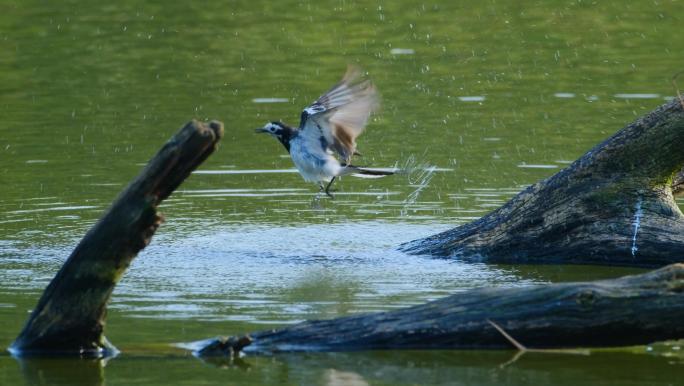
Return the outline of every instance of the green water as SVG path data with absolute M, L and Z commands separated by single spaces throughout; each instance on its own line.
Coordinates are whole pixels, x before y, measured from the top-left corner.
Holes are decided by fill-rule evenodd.
M 639 271 L 625 268 L 478 265 L 406 255 L 394 250 L 398 244 L 470 221 L 496 208 L 524 187 L 554 173 L 624 125 L 675 95 L 669 78 L 683 69 L 681 29 L 684 4 L 680 1 L 573 1 L 349 2 L 148 2 L 128 0 L 108 5 L 82 2 L 0 1 L 0 346 L 7 347 L 17 334 L 41 292 L 82 235 L 168 137 L 191 118 L 223 120 L 227 133 L 220 149 L 162 207 L 167 220 L 116 289 L 109 312 L 107 336 L 124 354 L 105 362 L 62 359 L 18 360 L 0 353 L 0 384 L 339 384 L 675 384 L 684 370 L 677 346 L 579 355 L 527 354 L 510 363 L 514 352 L 395 352 L 289 355 L 244 358 L 237 363 L 203 362 L 167 344 L 291 324 L 302 320 L 405 307 L 478 286 L 511 286 L 612 277 Z M 296 123 L 301 109 L 340 78 L 348 63 L 358 63 L 369 73 L 383 97 L 383 106 L 359 141 L 361 164 L 378 167 L 413 166 L 413 174 L 374 180 L 344 178 L 334 201 L 316 197 L 316 188 L 296 175 L 280 144 L 252 131 L 272 119 Z

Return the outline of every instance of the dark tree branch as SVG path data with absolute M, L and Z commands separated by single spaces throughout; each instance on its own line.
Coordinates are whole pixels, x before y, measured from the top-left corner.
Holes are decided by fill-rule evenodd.
M 122 192 L 107 212 L 89 231 L 75 249 L 46 289 L 24 328 L 10 348 L 15 355 L 39 353 L 58 353 L 88 355 L 106 355 L 116 350 L 103 336 L 107 303 L 115 286 L 137 253 L 147 245 L 164 218 L 157 212 L 157 205 L 167 197 L 215 150 L 224 128 L 220 122 L 212 122 L 207 125 L 193 120 L 180 130 L 149 162 L 138 177 Z

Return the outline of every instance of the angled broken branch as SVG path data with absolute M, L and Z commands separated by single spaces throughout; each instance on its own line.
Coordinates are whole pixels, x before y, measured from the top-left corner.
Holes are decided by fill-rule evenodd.
M 216 121 L 206 125 L 193 120 L 180 130 L 149 162 L 138 177 L 123 191 L 107 212 L 87 233 L 46 289 L 24 328 L 10 349 L 15 355 L 43 353 L 58 353 L 94 356 L 110 354 L 116 350 L 103 336 L 107 303 L 115 286 L 137 253 L 147 245 L 162 221 L 162 217 L 157 211 L 157 206 L 166 198 L 215 150 L 223 132 L 223 125 Z

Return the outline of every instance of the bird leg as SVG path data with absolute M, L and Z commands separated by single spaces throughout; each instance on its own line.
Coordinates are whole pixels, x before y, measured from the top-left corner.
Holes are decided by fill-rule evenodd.
M 325 193 L 331 198 L 334 198 L 330 191 L 330 187 L 331 187 L 336 178 L 337 177 L 333 177 L 327 185 L 325 189 Z

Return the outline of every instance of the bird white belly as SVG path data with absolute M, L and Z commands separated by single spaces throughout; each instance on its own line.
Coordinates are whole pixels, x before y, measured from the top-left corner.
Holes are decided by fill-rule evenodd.
M 298 138 L 293 138 L 290 143 L 290 154 L 294 164 L 301 175 L 306 181 L 313 182 L 330 181 L 333 177 L 338 175 L 341 167 L 338 161 L 331 155 L 322 151 L 311 151 L 304 146 L 302 141 Z

